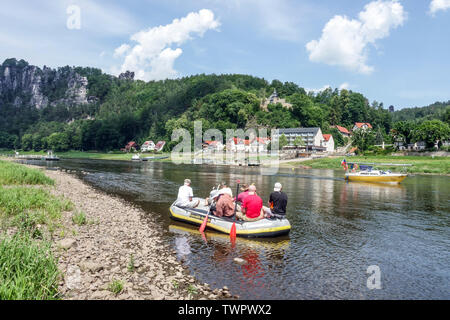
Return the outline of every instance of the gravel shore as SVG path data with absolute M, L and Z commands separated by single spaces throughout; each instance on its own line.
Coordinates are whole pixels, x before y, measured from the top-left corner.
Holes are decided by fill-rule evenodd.
M 74 176 L 60 171 L 46 171 L 47 176 L 55 180 L 55 187 L 48 188 L 53 195 L 65 197 L 75 205 L 75 211 L 63 213 L 61 231 L 54 235 L 54 251 L 59 260 L 59 267 L 63 275 L 59 288 L 64 300 L 114 300 L 171 300 L 206 299 L 211 300 L 236 298 L 231 295 L 227 288 L 211 290 L 208 284 L 199 283 L 194 277 L 190 275 L 183 264 L 176 259 L 176 252 L 163 240 L 161 227 L 140 209 L 120 199 L 96 190 Z M 75 224 L 72 219 L 75 214 L 81 212 L 85 213 L 88 222 L 82 225 Z M 113 282 L 123 284 L 123 289 L 117 294 L 112 292 L 111 286 Z

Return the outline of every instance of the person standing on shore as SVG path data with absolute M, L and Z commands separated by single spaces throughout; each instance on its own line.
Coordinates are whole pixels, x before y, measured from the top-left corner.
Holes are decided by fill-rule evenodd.
M 184 184 L 184 185 L 179 188 L 178 196 L 176 204 L 177 206 L 187 208 L 195 208 L 199 205 L 200 201 L 200 200 L 193 201 L 193 191 L 190 185 L 191 185 L 191 180 L 189 179 L 185 179 Z

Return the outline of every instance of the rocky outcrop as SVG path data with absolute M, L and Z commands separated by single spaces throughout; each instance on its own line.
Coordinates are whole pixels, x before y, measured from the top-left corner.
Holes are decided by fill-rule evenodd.
M 72 105 L 89 104 L 88 95 L 88 82 L 87 78 L 80 75 L 71 67 L 65 67 L 56 69 L 52 69 L 45 66 L 42 69 L 36 66 L 29 65 L 25 60 L 7 59 L 0 67 L 0 105 L 5 104 L 12 104 L 17 107 L 26 106 L 32 106 L 38 109 L 48 106 L 54 106 L 58 104 Z

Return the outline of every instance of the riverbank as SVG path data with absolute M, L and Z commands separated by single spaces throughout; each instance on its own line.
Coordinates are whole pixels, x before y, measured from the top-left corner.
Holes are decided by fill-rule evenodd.
M 96 152 L 69 151 L 65 152 L 59 152 L 55 154 L 60 158 L 73 159 L 89 159 L 106 160 L 127 161 L 131 161 L 134 153 L 112 153 Z M 48 153 L 41 151 L 42 152 L 27 151 L 20 151 L 20 156 L 44 156 Z M 170 157 L 170 153 L 142 153 L 140 157 L 153 157 L 151 156 L 160 157 Z M 13 156 L 15 151 L 6 151 L 4 152 L 0 152 L 0 155 L 7 156 Z M 159 159 L 153 161 L 167 161 L 167 159 Z
M 57 295 L 52 294 L 52 298 L 80 300 L 104 300 L 117 299 L 121 300 L 204 299 L 224 299 L 233 298 L 227 288 L 212 290 L 208 284 L 200 283 L 188 273 L 187 267 L 177 260 L 176 254 L 167 243 L 162 240 L 162 229 L 153 218 L 140 209 L 120 199 L 95 190 L 76 177 L 60 171 L 42 171 L 34 168 L 30 171 L 44 173 L 53 183 L 36 186 L 25 185 L 19 188 L 38 190 L 41 194 L 41 207 L 30 206 L 25 212 L 29 215 L 44 211 L 43 207 L 49 201 L 59 201 L 67 205 L 60 208 L 53 217 L 55 222 L 51 229 L 38 223 L 35 230 L 41 231 L 41 237 L 32 241 L 37 245 L 45 240 L 51 246 L 51 255 L 56 261 L 59 272 L 57 287 Z M 2 238 L 12 237 L 18 233 L 18 227 L 2 223 Z M 0 201 L 0 219 L 4 221 L 6 209 L 4 203 Z M 15 202 L 21 201 L 19 192 Z
M 421 174 L 425 174 L 450 175 L 450 159 L 447 157 L 435 157 L 413 156 L 358 156 L 346 157 L 342 156 L 340 157 L 332 157 L 309 160 L 305 160 L 299 161 L 297 158 L 279 165 L 283 167 L 294 168 L 303 167 L 305 166 L 314 169 L 329 169 L 342 170 L 341 162 L 345 158 L 347 162 L 390 164 L 412 164 L 413 166 L 404 168 L 408 173 Z M 401 168 L 397 166 L 382 166 L 383 169 L 394 171 L 401 171 Z

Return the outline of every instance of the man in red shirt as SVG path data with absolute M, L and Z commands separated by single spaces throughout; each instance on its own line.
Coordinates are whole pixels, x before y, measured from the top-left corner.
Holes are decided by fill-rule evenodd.
M 256 221 L 260 220 L 264 218 L 264 211 L 262 210 L 263 206 L 263 200 L 256 193 L 256 188 L 253 184 L 249 188 L 249 194 L 244 200 L 241 207 L 242 212 L 237 212 L 236 215 L 239 219 L 246 221 Z

